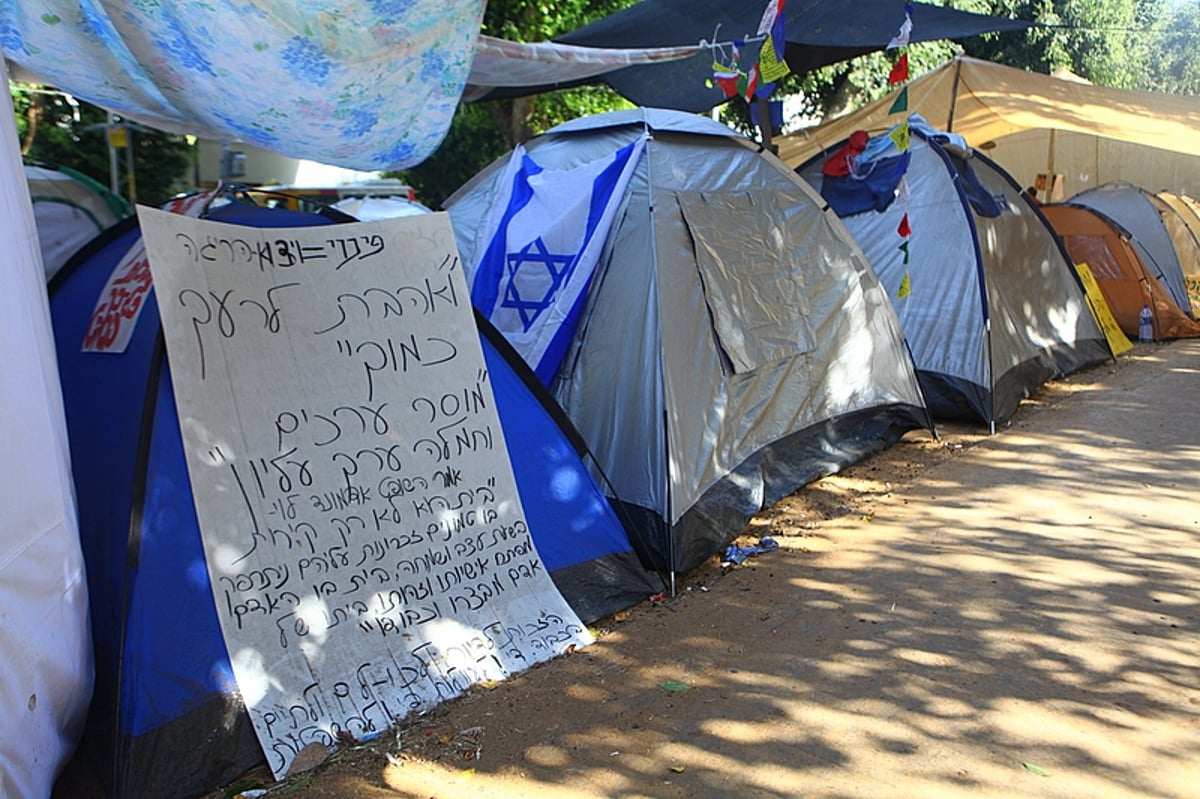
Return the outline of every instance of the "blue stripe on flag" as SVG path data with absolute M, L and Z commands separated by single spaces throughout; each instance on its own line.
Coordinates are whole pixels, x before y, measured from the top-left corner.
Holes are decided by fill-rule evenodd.
M 492 224 L 494 231 L 475 271 L 471 299 L 517 349 L 544 383 L 550 384 L 576 331 L 593 275 L 618 208 L 644 142 L 644 137 L 622 148 L 611 156 L 563 170 L 545 170 L 521 150 L 515 152 L 504 179 L 496 210 L 504 209 Z
M 535 369 L 537 376 L 547 386 L 552 381 L 572 340 L 585 304 L 594 272 L 590 271 L 576 300 L 548 346 L 545 354 Z M 592 200 L 587 223 L 587 233 L 582 252 L 595 233 L 612 198 L 612 193 L 628 163 L 638 142 L 634 142 L 618 151 L 613 163 L 598 176 L 593 185 Z M 597 251 L 596 261 L 601 255 Z
M 533 191 L 528 178 L 541 172 L 542 168 L 527 155 L 522 147 L 520 151 L 521 163 L 512 178 L 509 190 L 509 203 L 496 232 L 483 255 L 472 285 L 471 299 L 474 306 L 489 315 L 496 304 L 506 260 L 507 241 L 506 234 L 511 219 L 533 199 Z

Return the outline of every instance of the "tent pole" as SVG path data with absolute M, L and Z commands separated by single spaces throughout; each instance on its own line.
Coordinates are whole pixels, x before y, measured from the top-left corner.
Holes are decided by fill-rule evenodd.
M 955 57 L 955 68 L 950 100 L 950 104 L 946 128 L 946 132 L 953 132 L 953 125 L 956 108 L 958 87 L 960 82 L 961 64 L 961 58 Z
M 664 474 L 664 484 L 663 505 L 667 542 L 669 574 L 669 596 L 676 597 L 676 576 L 678 561 L 676 550 L 676 535 L 674 526 L 670 458 L 670 422 L 667 410 L 664 406 L 661 416 Z M 648 124 L 643 122 L 646 141 L 643 157 L 646 163 L 647 197 L 649 208 L 650 240 L 653 244 L 656 240 L 655 198 L 653 162 L 651 157 L 654 141 L 654 135 Z M 654 296 L 660 351 L 662 346 L 663 330 L 659 297 Z M 653 273 L 658 274 L 657 249 L 652 243 L 650 254 Z M 664 398 L 667 392 L 666 379 L 661 357 L 658 365 Z M 656 293 L 658 283 L 655 280 Z
M 665 475 L 665 487 L 664 502 L 668 535 L 669 579 L 669 596 L 673 598 L 677 595 L 676 588 L 676 571 L 678 563 L 676 552 L 676 543 L 671 496 L 670 460 L 669 453 L 669 417 L 665 407 L 662 416 L 663 428 Z M 654 224 L 652 213 L 651 225 Z
M 126 161 L 127 183 L 127 198 L 132 206 L 137 204 L 137 197 L 135 177 L 134 158 L 134 124 L 130 121 L 125 119 L 126 136 L 125 143 L 126 151 L 125 155 Z
M 106 139 L 108 148 L 110 179 L 110 189 L 114 195 L 121 195 L 119 184 L 119 163 L 115 145 L 113 144 L 112 135 L 113 129 L 116 125 L 115 116 L 112 112 L 108 112 L 107 116 Z
M 987 345 L 988 367 L 988 380 L 992 387 L 990 394 L 991 404 L 988 423 L 990 437 L 996 435 L 996 401 L 993 354 L 991 321 L 989 316 L 985 321 L 985 334 Z
M 1048 145 L 1046 182 L 1044 190 L 1046 202 L 1053 202 L 1053 194 L 1055 166 L 1056 128 L 1051 128 L 1049 132 Z
M 773 154 L 778 155 L 778 146 L 772 143 L 773 127 L 770 117 L 770 107 L 767 99 L 756 96 L 755 101 L 758 114 L 758 125 L 762 144 L 764 148 Z

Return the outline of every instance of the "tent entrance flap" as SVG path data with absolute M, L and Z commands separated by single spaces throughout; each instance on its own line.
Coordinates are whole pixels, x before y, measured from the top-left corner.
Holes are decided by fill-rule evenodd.
M 747 193 L 719 194 L 700 192 L 675 195 L 693 240 L 703 292 L 718 340 L 735 374 L 745 374 L 770 363 L 803 354 L 812 349 L 812 334 L 807 321 L 810 311 L 807 288 L 800 264 L 791 264 L 786 246 L 789 210 L 802 205 L 803 196 L 763 192 L 756 196 Z

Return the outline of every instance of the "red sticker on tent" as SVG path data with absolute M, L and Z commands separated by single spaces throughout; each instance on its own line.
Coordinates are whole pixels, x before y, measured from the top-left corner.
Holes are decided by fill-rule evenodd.
M 127 348 L 146 300 L 153 285 L 149 263 L 140 235 L 112 272 L 98 299 L 89 321 L 82 346 L 83 351 L 121 353 Z M 215 197 L 217 189 L 210 192 L 175 199 L 163 206 L 164 210 L 188 216 L 199 217 Z
M 92 313 L 83 342 L 83 350 L 97 352 L 123 352 L 128 344 L 152 285 L 149 262 L 140 236 L 114 270 Z

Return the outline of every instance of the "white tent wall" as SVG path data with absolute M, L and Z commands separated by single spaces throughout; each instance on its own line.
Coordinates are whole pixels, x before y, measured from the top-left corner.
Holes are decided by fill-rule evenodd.
M 974 221 L 940 155 L 922 139 L 914 136 L 910 145 L 911 159 L 906 175 L 909 191 L 908 203 L 894 202 L 881 212 L 870 211 L 850 216 L 842 220 L 867 257 L 890 298 L 901 297 L 904 280 L 909 280 L 914 297 L 893 302 L 918 369 L 977 386 L 989 386 L 994 379 L 982 302 L 977 246 L 973 230 Z M 899 249 L 898 227 L 905 216 L 909 216 L 914 233 L 910 246 L 911 266 Z M 819 191 L 823 158 L 806 164 L 801 173 Z M 930 301 L 942 297 L 958 298 L 955 302 Z
M 862 213 L 843 221 L 863 249 L 891 298 L 899 297 L 903 280 L 908 275 L 915 293 L 929 292 L 931 280 L 939 295 L 962 298 L 962 302 L 941 304 L 900 301 L 894 304 L 905 331 L 928 331 L 921 335 L 907 334 L 908 345 L 919 368 L 984 386 L 993 381 L 992 366 L 987 358 L 988 347 L 979 280 L 976 243 L 972 231 L 973 219 L 939 155 L 923 141 L 914 137 L 911 147 L 912 160 L 906 176 L 910 189 L 909 204 L 893 203 L 886 211 Z M 908 268 L 898 247 L 897 227 L 907 213 L 916 232 L 910 244 L 912 267 Z M 928 230 L 932 240 L 923 242 L 920 234 Z M 930 275 L 930 263 L 939 267 Z
M 0 272 L 0 340 L 5 368 L 0 373 L 0 437 L 6 449 L 0 472 L 0 674 L 0 797 L 7 799 L 42 799 L 50 795 L 54 779 L 71 753 L 79 735 L 93 685 L 85 574 L 79 542 L 61 397 L 51 332 L 45 282 L 30 199 L 21 160 L 10 95 L 0 111 L 0 226 L 10 255 Z
M 1195 196 L 1200 193 L 1200 157 L 1119 140 L 1067 131 L 1038 128 L 1000 137 L 985 152 L 1024 186 L 1032 185 L 1038 174 L 1062 174 L 1063 180 L 1063 199 L 1081 191 L 1114 181 L 1130 182 L 1152 191 L 1164 190 Z
M 1009 212 L 995 218 L 973 213 L 987 280 L 989 311 L 992 329 L 991 344 L 993 371 L 998 377 L 1043 353 L 1059 352 L 1059 358 L 1066 358 L 1063 351 L 1080 347 L 1084 341 L 1102 342 L 1103 336 L 1087 304 L 1084 292 L 1051 231 L 1023 198 L 1009 176 L 976 158 L 973 165 L 976 176 L 992 197 L 1003 197 Z M 1076 361 L 1066 371 L 1072 371 L 1084 362 Z M 1060 368 L 1070 363 L 1068 359 L 1058 361 Z

